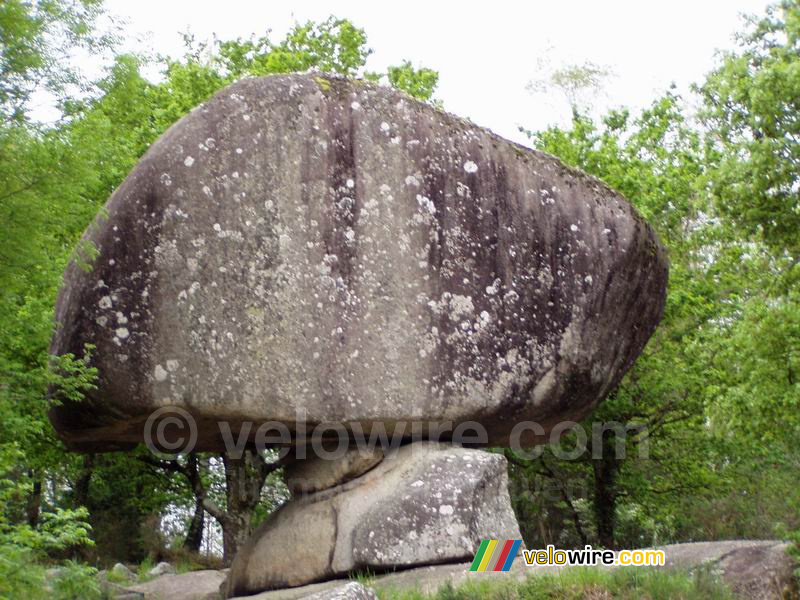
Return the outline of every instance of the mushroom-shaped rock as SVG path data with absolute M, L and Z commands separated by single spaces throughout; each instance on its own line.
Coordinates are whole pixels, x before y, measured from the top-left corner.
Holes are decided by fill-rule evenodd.
M 69 447 L 88 450 L 110 449 L 141 442 L 148 416 L 161 407 L 179 407 L 197 422 L 197 449 L 221 449 L 224 441 L 216 422 L 282 422 L 294 433 L 295 421 L 356 424 L 364 433 L 389 425 L 408 435 L 419 422 L 479 423 L 486 433 L 480 443 L 507 446 L 516 423 L 535 420 L 546 433 L 559 421 L 581 419 L 614 387 L 642 349 L 663 313 L 667 259 L 652 229 L 617 192 L 552 157 L 517 145 L 387 87 L 310 74 L 245 79 L 228 87 L 175 124 L 150 149 L 112 197 L 86 238 L 98 247 L 91 270 L 69 265 L 58 304 L 53 354 L 82 353 L 87 343 L 96 346 L 91 361 L 100 371 L 97 386 L 82 403 L 64 402 L 50 412 L 54 425 Z M 535 428 L 524 429 L 521 444 L 538 442 Z

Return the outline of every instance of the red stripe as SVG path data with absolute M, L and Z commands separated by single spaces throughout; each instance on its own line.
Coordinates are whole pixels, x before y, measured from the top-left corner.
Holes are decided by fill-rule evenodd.
M 494 566 L 493 571 L 502 571 L 504 565 L 513 544 L 514 540 L 506 540 L 504 545 L 500 556 L 497 561 L 496 565 Z

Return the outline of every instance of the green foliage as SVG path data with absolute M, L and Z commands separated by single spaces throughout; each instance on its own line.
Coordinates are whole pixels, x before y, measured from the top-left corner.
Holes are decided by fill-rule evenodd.
M 556 496 L 538 509 L 560 515 L 573 538 L 546 541 L 533 531 L 537 542 L 555 541 L 576 544 L 598 542 L 605 546 L 646 544 L 674 532 L 671 528 L 656 528 L 655 521 L 670 522 L 670 510 L 665 510 L 664 495 L 706 489 L 712 481 L 705 460 L 709 440 L 703 428 L 707 357 L 704 353 L 707 327 L 728 313 L 724 303 L 727 291 L 715 282 L 705 257 L 709 237 L 716 234 L 713 224 L 703 223 L 705 150 L 700 134 L 691 128 L 681 109 L 681 98 L 670 91 L 634 118 L 627 110 L 612 111 L 598 123 L 576 111 L 570 129 L 553 128 L 530 135 L 536 146 L 599 178 L 624 194 L 655 228 L 670 254 L 670 279 L 664 320 L 627 377 L 583 426 L 590 433 L 594 422 L 611 422 L 625 425 L 625 436 L 612 430 L 598 440 L 590 436 L 587 451 L 576 461 L 559 461 L 549 449 L 533 465 L 517 461 L 513 477 L 545 477 L 555 485 Z M 593 513 L 588 520 L 579 510 L 579 499 L 589 499 Z M 565 487 L 575 481 L 584 482 L 577 495 L 569 498 Z M 638 524 L 624 519 L 636 516 Z M 533 501 L 542 502 L 541 492 Z M 621 528 L 614 527 L 621 516 Z
M 97 369 L 91 366 L 91 354 L 94 349 L 92 345 L 87 345 L 83 356 L 77 359 L 72 353 L 50 357 L 49 383 L 53 397 L 60 401 L 80 402 L 84 398 L 86 393 L 96 387 Z
M 96 578 L 96 569 L 68 560 L 63 565 L 48 570 L 36 562 L 34 553 L 28 549 L 15 546 L 0 545 L 0 600 L 101 600 L 102 593 Z
M 50 584 L 53 591 L 51 597 L 57 600 L 100 600 L 102 593 L 100 586 L 96 578 L 97 570 L 93 568 L 74 561 L 67 561 L 63 566 L 59 567 Z
M 622 441 L 615 432 L 600 441 L 590 439 L 586 456 L 574 462 L 559 461 L 548 450 L 534 463 L 517 462 L 510 473 L 518 494 L 540 477 L 555 485 L 549 496 L 541 489 L 515 499 L 516 509 L 528 519 L 537 514 L 549 522 L 562 523 L 561 540 L 545 539 L 553 533 L 541 528 L 525 532 L 534 540 L 578 544 L 593 540 L 604 545 L 633 546 L 680 539 L 777 536 L 796 526 L 800 499 L 789 483 L 800 459 L 796 446 L 800 395 L 797 378 L 799 340 L 797 295 L 781 276 L 790 258 L 774 254 L 735 219 L 719 219 L 712 194 L 723 165 L 746 159 L 709 142 L 684 114 L 680 97 L 670 92 L 634 118 L 627 110 L 612 111 L 598 123 L 576 111 L 570 129 L 553 128 L 530 135 L 538 147 L 598 177 L 624 194 L 656 229 L 670 254 L 670 278 L 664 319 L 642 355 L 620 385 L 584 425 L 588 432 L 592 422 L 616 421 L 631 428 Z M 619 442 L 625 450 L 625 458 L 614 458 Z M 583 510 L 586 499 L 592 504 L 592 515 Z M 603 459 L 586 457 L 601 449 Z M 716 519 L 722 510 L 728 518 Z
M 4 0 L 0 5 L 0 120 L 22 121 L 25 117 L 26 105 L 33 91 L 44 89 L 59 95 L 66 91 L 69 85 L 80 83 L 77 74 L 63 65 L 63 58 L 72 49 L 78 46 L 93 48 L 108 42 L 92 35 L 93 24 L 100 13 L 101 2 L 97 0 L 37 0 L 30 2 L 19 0 Z
M 413 97 L 425 101 L 430 100 L 438 83 L 439 73 L 433 70 L 425 68 L 415 69 L 409 61 L 404 61 L 400 66 L 390 66 L 387 71 L 387 77 L 391 86 L 406 92 Z
M 722 158 L 712 177 L 714 197 L 720 211 L 747 232 L 757 234 L 764 243 L 779 252 L 786 251 L 796 260 L 800 255 L 800 107 L 800 53 L 797 48 L 800 37 L 800 5 L 792 0 L 785 0 L 768 8 L 766 16 L 761 19 L 751 18 L 748 29 L 739 36 L 739 49 L 722 55 L 721 63 L 698 89 L 704 101 L 702 117 Z
M 144 559 L 137 567 L 136 573 L 139 581 L 142 582 L 146 581 L 150 578 L 148 574 L 156 565 L 156 563 L 152 556 L 148 555 Z
M 35 563 L 33 552 L 26 548 L 14 545 L 0 544 L 0 600 L 10 600 L 20 598 L 35 600 L 39 598 L 43 599 L 49 596 L 44 587 L 44 569 Z

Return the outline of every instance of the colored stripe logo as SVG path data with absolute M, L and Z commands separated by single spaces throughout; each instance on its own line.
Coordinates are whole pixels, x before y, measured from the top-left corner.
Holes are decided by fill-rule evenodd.
M 509 571 L 521 544 L 521 540 L 483 540 L 478 549 L 469 571 Z

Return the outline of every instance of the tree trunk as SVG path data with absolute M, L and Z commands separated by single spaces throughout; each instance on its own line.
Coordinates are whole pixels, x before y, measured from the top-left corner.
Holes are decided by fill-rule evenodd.
M 606 548 L 615 548 L 615 530 L 616 504 L 618 496 L 616 488 L 616 481 L 619 465 L 613 453 L 609 449 L 609 444 L 604 444 L 603 458 L 592 460 L 594 475 L 594 494 L 593 505 L 597 528 L 598 538 L 600 545 Z
M 226 565 L 232 561 L 238 550 L 249 537 L 252 529 L 251 523 L 253 513 L 260 500 L 262 487 L 270 468 L 255 451 L 247 450 L 240 457 L 230 453 L 223 455 L 226 481 L 226 511 L 223 519 L 219 520 L 223 531 L 223 560 Z
M 199 553 L 202 545 L 205 521 L 205 512 L 202 499 L 200 499 L 195 502 L 194 512 L 187 531 L 186 539 L 184 540 L 183 547 L 188 550 L 194 552 Z
M 88 506 L 89 500 L 89 492 L 94 463 L 94 455 L 90 454 L 84 457 L 83 462 L 83 468 L 75 483 L 74 488 L 73 504 L 75 508 L 83 506 Z
M 42 484 L 41 479 L 34 479 L 34 480 L 31 492 L 28 497 L 26 505 L 26 518 L 28 525 L 32 528 L 37 527 L 41 510 L 42 488 Z M 35 477 L 34 473 L 30 473 L 30 477 Z
M 183 547 L 194 552 L 200 552 L 204 533 L 205 517 L 204 501 L 205 491 L 201 480 L 202 474 L 202 466 L 196 454 L 192 453 L 189 456 L 185 472 L 195 497 L 195 504 L 193 516 L 189 526 Z

